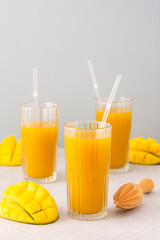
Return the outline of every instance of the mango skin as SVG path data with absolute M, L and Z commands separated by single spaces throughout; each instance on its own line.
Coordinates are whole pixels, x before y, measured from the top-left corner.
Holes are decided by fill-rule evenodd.
M 58 218 L 58 212 L 56 203 L 53 197 L 49 194 L 47 190 L 38 184 L 32 181 L 28 182 L 30 183 L 24 182 L 19 182 L 18 184 L 14 185 L 10 185 L 3 193 L 4 197 L 3 197 L 1 202 L 0 203 L 0 217 L 19 222 L 34 224 L 40 225 L 55 222 Z
M 151 165 L 160 164 L 160 144 L 155 140 L 151 138 L 144 139 L 143 137 L 137 137 L 139 138 L 132 139 L 130 140 L 129 151 L 129 162 L 132 163 L 146 165 Z
M 22 147 L 21 138 L 17 143 L 14 135 L 6 137 L 5 137 L 0 145 L 0 165 L 5 166 L 21 166 L 22 164 Z

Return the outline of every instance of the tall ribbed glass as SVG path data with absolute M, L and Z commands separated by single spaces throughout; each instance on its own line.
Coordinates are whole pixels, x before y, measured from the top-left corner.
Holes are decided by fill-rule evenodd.
M 108 188 L 109 169 L 110 163 L 111 130 L 112 129 L 111 125 L 107 123 L 102 127 L 100 122 L 92 121 L 79 121 L 77 122 L 72 122 L 64 125 L 65 158 L 66 175 L 67 189 L 67 201 L 68 215 L 76 219 L 85 220 L 94 220 L 104 218 L 107 214 Z
M 59 108 L 58 104 L 56 104 L 49 102 L 44 103 L 39 103 L 39 106 L 36 108 L 33 103 L 25 103 L 20 105 L 20 120 L 21 128 L 22 150 L 23 163 L 24 175 L 25 180 L 33 180 L 39 183 L 44 183 L 53 182 L 56 178 L 57 154 L 58 125 L 59 113 Z
M 131 128 L 132 110 L 132 99 L 129 99 L 124 97 L 120 97 L 120 98 L 113 102 L 111 108 L 109 115 L 108 114 L 107 122 L 111 124 L 112 126 L 112 133 L 111 154 L 111 165 L 110 163 L 111 172 L 118 173 L 120 173 L 128 171 L 129 167 L 128 158 L 129 144 L 130 132 Z M 96 101 L 96 118 L 97 122 L 102 120 L 105 109 L 107 102 L 107 98 L 105 98 L 99 101 Z

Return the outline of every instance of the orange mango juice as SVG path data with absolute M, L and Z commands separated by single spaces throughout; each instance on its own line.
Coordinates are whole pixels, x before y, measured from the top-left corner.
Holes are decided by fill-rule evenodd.
M 111 159 L 110 168 L 115 169 L 119 168 L 123 168 L 126 164 L 128 160 L 128 155 L 129 141 L 131 125 L 132 112 L 130 110 L 123 108 L 111 108 L 110 112 L 107 119 L 107 123 L 110 123 L 112 126 L 112 131 L 111 150 Z M 96 121 L 102 121 L 103 116 L 105 109 L 106 108 L 104 108 L 96 110 Z
M 95 214 L 103 211 L 106 207 L 107 202 L 108 198 L 108 178 L 110 159 L 110 148 L 111 138 L 102 136 L 103 133 L 99 133 L 92 131 L 86 131 L 82 132 L 71 132 L 64 136 L 65 144 L 65 159 L 66 167 L 67 189 L 67 195 L 68 209 L 73 212 L 80 214 Z
M 56 170 L 57 156 L 57 144 L 58 128 L 58 124 L 56 125 L 52 123 L 46 122 L 37 122 L 39 123 L 32 122 L 28 122 L 24 124 L 26 125 L 21 126 L 21 136 L 22 140 L 23 156 L 23 161 L 25 172 L 25 173 L 28 177 L 35 178 L 46 178 L 52 176 L 53 172 L 57 171 Z

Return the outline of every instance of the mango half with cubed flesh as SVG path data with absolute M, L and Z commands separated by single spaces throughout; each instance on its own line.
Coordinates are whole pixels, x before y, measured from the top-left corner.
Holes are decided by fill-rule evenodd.
M 53 197 L 49 194 L 47 190 L 38 184 L 32 181 L 28 182 L 30 183 L 24 182 L 19 182 L 18 184 L 14 185 L 10 185 L 3 193 L 4 197 L 3 197 L 1 202 L 0 203 L 0 217 L 19 222 L 34 224 L 47 224 L 56 221 L 58 218 L 58 212 L 56 203 Z
M 9 136 L 3 139 L 2 143 L 0 145 L 0 165 L 5 166 L 15 166 L 22 165 L 22 147 L 21 138 L 17 143 L 15 137 L 13 134 L 13 136 Z
M 144 139 L 143 137 L 137 137 L 139 138 L 132 139 L 130 140 L 129 151 L 129 161 L 130 163 L 141 164 L 147 165 L 160 164 L 160 144 L 155 140 L 151 138 Z

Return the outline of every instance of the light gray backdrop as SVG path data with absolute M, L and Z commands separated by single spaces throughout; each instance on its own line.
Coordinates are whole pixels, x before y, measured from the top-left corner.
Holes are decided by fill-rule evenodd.
M 160 112 L 159 108 L 160 104 L 160 1 L 152 0 L 77 0 L 0 0 L 0 107 L 1 111 L 0 118 L 0 140 L 7 135 L 16 134 L 17 140 L 20 135 L 19 124 L 19 103 L 32 100 L 32 66 L 38 66 L 39 97 L 42 100 L 54 101 L 60 104 L 59 146 L 63 146 L 63 124 L 71 120 L 94 119 L 95 115 L 94 102 L 95 96 L 86 62 L 86 58 L 91 58 L 93 62 L 100 89 L 101 95 L 109 95 L 117 73 L 119 73 L 123 76 L 118 90 L 117 95 L 131 97 L 134 99 L 132 133 L 132 137 L 140 136 L 149 137 L 153 137 L 160 142 L 160 133 L 159 129 L 160 121 Z

